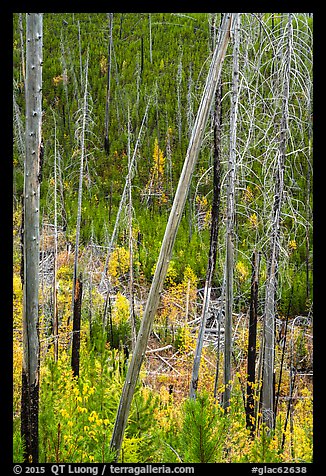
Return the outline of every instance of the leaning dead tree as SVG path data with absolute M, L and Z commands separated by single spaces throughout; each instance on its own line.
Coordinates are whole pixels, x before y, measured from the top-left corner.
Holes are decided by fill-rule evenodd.
M 221 26 L 221 35 L 214 51 L 203 94 L 194 125 L 186 156 L 166 228 L 152 283 L 137 338 L 136 344 L 128 370 L 121 396 L 110 445 L 111 449 L 115 454 L 115 459 L 118 458 L 129 413 L 141 366 L 145 355 L 148 339 L 159 302 L 160 295 L 166 275 L 175 239 L 183 212 L 190 185 L 192 175 L 198 156 L 204 132 L 205 127 L 221 72 L 222 66 L 226 52 L 230 34 L 230 26 L 232 18 L 232 13 L 226 13 Z
M 282 114 L 280 128 L 280 139 L 277 154 L 277 164 L 275 174 L 275 184 L 274 201 L 271 220 L 270 251 L 265 292 L 264 349 L 263 383 L 262 392 L 262 407 L 263 421 L 271 431 L 274 427 L 274 358 L 275 336 L 275 298 L 277 286 L 277 275 L 279 255 L 279 244 L 280 234 L 281 212 L 283 199 L 284 179 L 284 165 L 288 138 L 289 116 L 290 72 L 292 44 L 292 14 L 289 14 L 287 28 L 287 42 L 284 60 L 284 74 L 283 87 Z
M 24 272 L 23 305 L 23 354 L 22 377 L 21 424 L 21 432 L 24 445 L 24 462 L 38 463 L 38 416 L 39 394 L 39 345 L 38 324 L 39 320 L 38 311 L 39 299 L 38 295 L 39 287 L 39 210 L 40 188 L 40 164 L 42 157 L 41 135 L 42 115 L 42 58 L 43 36 L 43 18 L 41 13 L 26 13 L 26 87 L 25 91 L 26 111 L 26 131 L 25 136 L 26 150 L 24 180 Z

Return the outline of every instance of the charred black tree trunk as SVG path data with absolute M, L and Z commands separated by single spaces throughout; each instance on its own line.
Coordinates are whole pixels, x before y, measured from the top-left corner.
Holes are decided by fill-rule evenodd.
M 82 295 L 82 280 L 80 275 L 76 282 L 75 292 L 74 299 L 73 327 L 72 349 L 71 364 L 72 369 L 74 377 L 79 377 L 80 349 L 80 329 L 81 317 Z
M 254 251 L 252 257 L 252 268 L 251 291 L 250 305 L 249 328 L 248 347 L 247 370 L 247 388 L 246 411 L 246 425 L 248 429 L 250 429 L 252 435 L 255 431 L 255 409 L 254 396 L 255 372 L 256 350 L 257 326 L 258 293 L 259 258 L 257 251 Z
M 213 150 L 214 157 L 213 160 L 213 197 L 211 213 L 211 222 L 210 245 L 205 286 L 203 307 L 196 347 L 191 380 L 189 398 L 195 398 L 198 384 L 200 362 L 203 344 L 207 313 L 209 305 L 213 276 L 215 271 L 217 251 L 217 246 L 219 227 L 220 191 L 221 167 L 221 122 L 222 106 L 221 106 L 222 92 L 221 77 L 218 84 L 218 88 L 215 94 L 215 105 L 213 121 L 213 131 L 214 135 Z
M 24 438 L 24 462 L 29 463 L 33 463 L 38 462 L 38 419 L 39 397 L 39 386 L 38 381 L 34 384 L 28 384 L 28 377 L 23 368 L 22 375 L 22 398 L 21 421 L 21 433 Z

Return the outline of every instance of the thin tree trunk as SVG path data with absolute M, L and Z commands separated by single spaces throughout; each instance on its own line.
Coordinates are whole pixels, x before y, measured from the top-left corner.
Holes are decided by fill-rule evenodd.
M 275 192 L 273 210 L 271 236 L 270 238 L 271 248 L 265 295 L 265 310 L 264 333 L 265 341 L 262 398 L 262 407 L 263 421 L 271 431 L 274 427 L 274 361 L 275 339 L 275 295 L 277 287 L 277 276 L 279 247 L 280 219 L 283 197 L 284 177 L 283 179 L 285 157 L 287 142 L 287 135 L 289 115 L 288 105 L 290 84 L 290 75 L 292 27 L 292 15 L 289 13 L 288 24 L 288 31 L 285 64 L 285 72 L 283 92 L 282 117 L 280 131 L 280 142 L 279 146 L 275 185 Z
M 79 53 L 79 60 L 80 78 L 80 86 L 82 90 L 82 74 L 83 70 L 82 65 L 82 54 L 81 41 L 81 37 L 80 24 L 79 19 L 77 23 L 78 25 L 78 35 Z
M 78 198 L 77 213 L 76 236 L 75 248 L 74 263 L 73 281 L 72 298 L 72 312 L 68 319 L 68 326 L 70 323 L 71 315 L 74 316 L 75 290 L 77 280 L 78 266 L 79 242 L 80 237 L 81 217 L 82 202 L 83 182 L 84 159 L 85 155 L 85 138 L 87 118 L 87 98 L 88 90 L 87 92 L 88 84 L 88 57 L 87 59 L 86 67 L 85 84 L 84 97 L 82 115 L 81 136 L 80 141 L 81 151 L 80 168 L 79 179 Z
M 113 13 L 108 13 L 109 21 L 109 34 L 108 57 L 108 61 L 107 84 L 107 95 L 106 99 L 105 122 L 105 132 L 104 149 L 108 155 L 110 150 L 109 133 L 109 109 L 110 103 L 111 81 L 111 73 L 112 51 L 112 42 L 113 38 L 112 34 L 113 24 Z
M 80 340 L 81 318 L 82 294 L 82 279 L 81 275 L 77 279 L 75 289 L 74 304 L 73 327 L 72 346 L 71 365 L 74 378 L 75 377 L 79 377 L 80 351 Z
M 307 223 L 305 228 L 306 234 L 306 298 L 308 302 L 310 298 L 310 258 L 309 260 L 310 247 L 309 224 L 311 220 L 310 211 L 310 202 L 311 180 L 310 165 L 310 161 L 312 154 L 312 140 L 311 121 L 308 128 L 308 149 L 307 172 L 307 180 L 306 203 L 306 221 Z
M 182 77 L 182 50 L 181 50 L 179 63 L 177 73 L 176 81 L 177 99 L 178 106 L 177 109 L 177 123 L 178 131 L 179 143 L 179 147 L 181 147 L 182 135 L 182 120 L 181 99 Z
M 89 283 L 88 287 L 89 293 L 89 302 L 88 311 L 89 331 L 90 342 L 92 345 L 93 341 L 93 322 L 92 324 L 93 316 L 92 318 L 93 311 L 93 307 L 92 292 L 93 288 L 92 277 L 92 271 L 91 267 L 93 259 L 93 232 L 92 234 L 91 253 L 90 257 L 89 278 Z
M 238 64 L 239 46 L 239 38 L 240 14 L 234 14 L 233 26 L 234 36 L 233 63 L 232 95 L 231 104 L 230 131 L 230 145 L 228 167 L 227 213 L 226 251 L 226 298 L 225 321 L 224 363 L 224 384 L 225 388 L 223 396 L 223 403 L 224 409 L 228 408 L 230 404 L 231 390 L 231 367 L 232 345 L 232 319 L 233 297 L 233 282 L 234 260 L 234 245 L 233 241 L 234 229 L 235 199 L 235 176 L 236 154 L 237 126 L 238 97 L 239 81 L 239 68 Z
M 142 80 L 144 65 L 144 50 L 143 39 L 143 35 L 141 38 L 141 57 L 140 72 L 140 76 L 141 80 Z
M 38 463 L 38 415 L 39 393 L 39 359 L 38 310 L 39 300 L 38 296 L 39 280 L 39 195 L 40 191 L 39 172 L 41 153 L 42 98 L 42 61 L 43 33 L 43 16 L 39 13 L 26 13 L 26 86 L 25 90 L 26 106 L 26 147 L 24 197 L 24 279 L 23 302 L 23 354 L 22 377 L 21 424 L 21 431 L 24 444 L 24 462 Z
M 129 236 L 129 251 L 130 261 L 129 266 L 130 270 L 129 277 L 129 292 L 130 314 L 131 333 L 132 345 L 132 350 L 134 351 L 137 336 L 136 327 L 135 313 L 134 306 L 134 293 L 133 270 L 133 248 L 132 209 L 132 202 L 131 173 L 128 173 L 128 192 L 129 196 L 128 205 Z M 128 106 L 128 169 L 130 170 L 131 161 L 130 142 L 130 112 Z
M 278 386 L 276 394 L 276 397 L 274 410 L 275 418 L 277 414 L 277 413 L 280 391 L 282 379 L 283 369 L 285 354 L 287 337 L 288 327 L 288 323 L 290 312 L 293 294 L 294 287 L 292 283 L 291 293 L 288 306 L 285 324 L 284 334 L 282 348 L 282 353 L 280 367 L 280 372 Z
M 170 259 L 176 235 L 181 219 L 190 184 L 191 178 L 198 155 L 211 104 L 218 82 L 229 39 L 230 25 L 232 14 L 226 14 L 221 30 L 221 36 L 213 56 L 204 91 L 197 115 L 182 171 L 167 225 L 145 309 L 137 339 L 136 346 L 127 373 L 118 409 L 110 445 L 115 454 L 115 458 L 118 458 L 134 392 L 142 363 L 144 358 L 150 332 L 155 315 Z
M 55 127 L 54 136 L 54 194 L 54 242 L 55 246 L 54 253 L 54 266 L 53 289 L 53 326 L 54 348 L 54 358 L 56 362 L 58 359 L 58 332 L 59 324 L 58 320 L 57 297 L 57 267 L 58 245 L 57 220 L 57 164 L 56 131 L 56 126 L 55 115 L 54 118 L 54 129 Z
M 21 196 L 21 207 L 22 205 L 21 214 L 21 218 L 20 239 L 20 249 L 21 253 L 20 268 L 20 275 L 22 288 L 24 287 L 24 283 L 25 279 L 24 274 L 25 274 L 24 257 L 24 209 L 25 199 L 25 195 L 24 192 Z
M 282 443 L 281 448 L 284 449 L 285 440 L 286 438 L 286 432 L 289 419 L 293 409 L 293 396 L 295 384 L 296 376 L 296 369 L 291 366 L 290 371 L 290 382 L 289 397 L 287 411 L 286 417 L 284 425 Z M 292 451 L 292 443 L 291 445 L 291 453 Z
M 213 151 L 214 155 L 213 168 L 213 199 L 211 213 L 211 222 L 210 245 L 204 293 L 202 312 L 196 346 L 189 394 L 190 398 L 195 398 L 198 384 L 199 370 L 205 330 L 213 277 L 215 270 L 216 262 L 219 225 L 220 191 L 221 165 L 221 122 L 222 106 L 221 102 L 222 96 L 222 85 L 220 78 L 215 97 L 215 103 L 213 119 L 213 132 L 214 136 Z
M 118 228 L 119 221 L 122 209 L 126 199 L 128 188 L 129 175 L 131 174 L 135 164 L 136 156 L 142 133 L 145 122 L 150 104 L 150 99 L 147 104 L 147 105 L 140 129 L 133 154 L 132 158 L 129 165 L 128 174 L 125 183 L 120 202 L 113 231 L 111 237 L 108 248 L 108 252 L 106 257 L 106 261 L 104 267 L 101 278 L 101 282 L 100 285 L 102 285 L 104 281 L 107 272 L 109 260 L 112 250 Z
M 257 330 L 258 291 L 259 265 L 259 253 L 255 250 L 252 256 L 252 267 L 251 290 L 250 304 L 249 327 L 248 347 L 247 368 L 247 388 L 246 411 L 246 426 L 250 429 L 252 436 L 255 431 L 255 406 L 254 397 L 255 391 L 254 387 L 255 383 L 256 346 Z
M 149 13 L 149 35 L 150 51 L 150 61 L 151 65 L 153 61 L 152 58 L 152 28 L 151 17 L 151 13 Z
M 24 85 L 25 87 L 25 67 L 24 48 L 24 37 L 23 32 L 24 34 L 23 26 L 22 13 L 19 13 L 19 22 L 20 40 L 21 55 L 22 71 Z
M 69 148 L 71 151 L 71 146 L 73 142 L 72 138 L 71 121 L 70 113 L 69 96 L 67 84 L 68 74 L 67 64 L 66 62 L 65 43 L 65 39 L 64 41 L 62 30 L 61 33 L 61 37 L 60 41 L 61 53 L 62 71 L 63 81 L 62 83 L 65 94 L 66 103 L 67 117 L 68 133 L 70 141 L 69 142 Z M 65 122 L 65 107 L 64 103 L 62 103 L 63 115 L 63 119 Z

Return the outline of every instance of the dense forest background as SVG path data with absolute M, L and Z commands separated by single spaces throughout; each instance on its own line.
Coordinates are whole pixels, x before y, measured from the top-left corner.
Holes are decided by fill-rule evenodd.
M 40 217 L 39 320 L 40 356 L 39 448 L 40 462 L 102 462 L 112 459 L 109 444 L 120 394 L 133 348 L 133 322 L 139 328 L 167 222 L 200 103 L 222 14 L 198 13 L 47 13 L 43 15 L 42 137 L 43 155 L 40 185 Z M 223 323 L 225 292 L 228 162 L 229 158 L 233 75 L 232 35 L 221 73 L 220 164 L 221 168 L 219 226 L 215 271 L 201 366 L 197 399 L 188 399 L 189 388 L 207 268 L 212 220 L 214 141 L 214 106 L 208 120 L 172 255 L 124 439 L 120 462 L 181 462 L 312 461 L 312 326 L 313 306 L 312 177 L 313 133 L 312 110 L 312 16 L 304 13 L 291 15 L 291 37 L 289 41 L 288 13 L 240 14 L 239 85 L 235 174 L 232 387 L 231 408 L 227 413 L 220 404 L 223 391 Z M 23 293 L 22 288 L 22 200 L 24 185 L 25 129 L 25 14 L 15 14 L 13 19 L 14 215 L 14 456 L 17 463 L 23 459 L 24 447 L 20 431 Z M 287 132 L 288 136 L 282 171 L 283 199 L 278 234 L 278 259 L 275 316 L 275 386 L 277 405 L 274 433 L 264 432 L 260 408 L 263 321 L 275 192 L 278 171 L 284 98 L 284 81 L 289 73 Z M 259 256 L 258 314 L 254 427 L 246 422 L 245 402 L 247 381 L 248 327 L 252 292 L 252 256 Z M 80 365 L 77 376 L 70 364 L 72 332 L 72 297 L 76 291 L 73 275 L 77 268 L 81 292 Z M 292 52 L 288 74 L 286 54 L 289 43 Z

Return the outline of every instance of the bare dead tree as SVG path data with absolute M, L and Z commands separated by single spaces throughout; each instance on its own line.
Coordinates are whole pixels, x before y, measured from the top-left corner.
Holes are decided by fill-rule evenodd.
M 181 102 L 181 98 L 182 76 L 182 57 L 183 53 L 181 47 L 180 48 L 180 57 L 179 62 L 176 79 L 177 102 L 177 121 L 179 140 L 179 146 L 181 146 L 182 134 L 182 119 Z
M 108 60 L 107 83 L 107 94 L 106 98 L 105 121 L 105 133 L 104 148 L 108 155 L 110 148 L 109 135 L 109 113 L 111 89 L 111 75 L 112 53 L 112 45 L 113 37 L 112 33 L 113 27 L 113 12 L 108 14 L 109 24 L 109 31 L 108 54 Z
M 134 350 L 136 343 L 137 334 L 136 327 L 135 310 L 134 301 L 134 279 L 133 266 L 134 262 L 133 257 L 133 238 L 132 215 L 132 180 L 131 173 L 128 173 L 128 216 L 129 238 L 129 257 L 130 255 L 129 264 L 129 294 L 130 316 L 131 334 L 132 346 L 132 350 Z M 130 128 L 130 112 L 128 106 L 128 170 L 130 170 L 131 161 L 130 140 L 131 133 Z
M 149 36 L 150 52 L 150 62 L 152 65 L 153 60 L 152 55 L 152 24 L 151 13 L 149 13 Z
M 38 463 L 38 417 L 39 395 L 39 340 L 38 325 L 39 321 L 38 310 L 39 299 L 38 295 L 39 287 L 39 220 L 40 164 L 42 151 L 41 144 L 42 107 L 43 15 L 39 13 L 26 13 L 26 86 L 25 90 L 26 112 L 26 149 L 24 187 L 24 277 L 23 300 L 23 355 L 22 378 L 21 423 L 21 432 L 24 443 L 24 461 L 28 463 Z
M 288 14 L 287 41 L 285 56 L 282 109 L 282 115 L 280 127 L 280 138 L 277 159 L 274 200 L 271 222 L 270 249 L 270 253 L 265 293 L 264 341 L 264 361 L 263 372 L 262 405 L 263 421 L 271 431 L 274 427 L 274 358 L 275 336 L 275 295 L 277 287 L 277 275 L 279 252 L 280 223 L 284 189 L 284 165 L 288 135 L 290 81 L 290 73 L 292 42 L 292 15 Z
M 237 136 L 237 119 L 239 95 L 239 68 L 238 64 L 239 48 L 239 40 L 240 14 L 237 13 L 233 15 L 233 28 L 234 36 L 233 59 L 232 93 L 231 102 L 229 158 L 228 163 L 227 211 L 226 249 L 226 298 L 225 321 L 224 363 L 224 384 L 225 388 L 223 396 L 223 405 L 226 410 L 230 406 L 231 388 L 231 367 L 232 345 L 232 320 L 233 298 L 233 282 L 234 260 L 234 245 L 233 241 L 234 229 L 235 201 L 235 179 Z
M 56 122 L 54 113 L 52 110 L 54 119 L 54 243 L 55 247 L 54 251 L 53 280 L 53 326 L 54 348 L 54 357 L 56 362 L 58 360 L 59 330 L 58 308 L 57 301 L 57 272 L 58 250 L 58 226 L 57 219 L 58 215 L 57 210 L 57 181 L 58 183 L 57 174 L 57 145 Z
M 78 194 L 77 213 L 76 234 L 73 277 L 72 294 L 72 312 L 68 319 L 68 324 L 69 326 L 71 316 L 73 319 L 73 328 L 72 341 L 73 347 L 72 354 L 72 369 L 75 375 L 78 375 L 79 367 L 76 362 L 76 353 L 79 352 L 80 317 L 81 307 L 81 276 L 78 281 L 77 275 L 80 274 L 78 269 L 79 247 L 81 220 L 83 193 L 84 165 L 86 157 L 86 136 L 91 120 L 90 116 L 91 114 L 89 103 L 90 99 L 88 91 L 88 53 L 85 68 L 84 91 L 83 104 L 77 121 L 76 136 L 79 142 L 81 151 L 80 158 L 79 177 Z
M 146 108 L 135 146 L 132 158 L 129 165 L 128 172 L 125 183 L 116 217 L 114 228 L 109 243 L 108 250 L 104 267 L 101 279 L 101 285 L 103 284 L 107 272 L 109 260 L 113 247 L 115 241 L 119 223 L 121 213 L 126 200 L 128 189 L 128 185 L 129 177 L 133 172 L 135 166 L 138 148 L 139 147 L 143 131 L 149 108 L 151 100 L 149 98 Z

